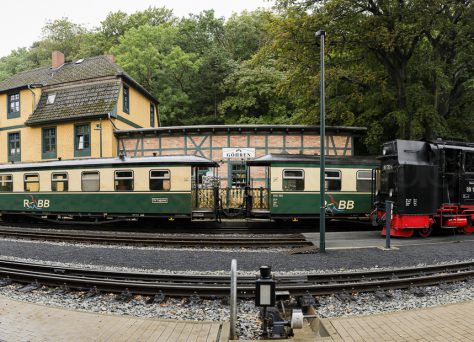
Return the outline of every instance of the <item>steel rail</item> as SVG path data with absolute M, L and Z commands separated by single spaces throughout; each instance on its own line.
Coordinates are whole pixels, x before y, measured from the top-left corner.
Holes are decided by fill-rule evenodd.
M 0 261 L 0 274 L 14 281 L 25 283 L 36 281 L 43 285 L 56 286 L 67 284 L 70 288 L 81 289 L 89 289 L 96 286 L 100 291 L 113 292 L 121 292 L 126 289 L 133 293 L 148 295 L 153 295 L 161 291 L 166 295 L 175 296 L 188 296 L 195 293 L 205 297 L 228 297 L 230 286 L 230 276 L 172 274 L 140 273 L 127 273 L 116 271 L 106 271 L 88 270 L 6 261 Z M 326 295 L 343 292 L 368 292 L 383 289 L 398 289 L 419 286 L 435 285 L 444 282 L 451 282 L 465 280 L 474 276 L 474 262 L 465 263 L 391 270 L 393 277 L 388 278 L 384 271 L 379 274 L 380 278 L 375 277 L 376 272 L 366 272 L 372 277 L 361 280 L 361 272 L 347 273 L 337 281 L 328 282 L 327 275 L 291 276 L 277 276 L 277 290 L 288 291 L 293 295 L 302 295 L 308 293 L 312 295 Z M 239 276 L 238 280 L 237 291 L 239 298 L 250 298 L 254 296 L 255 286 L 255 277 L 249 276 Z
M 300 234 L 290 234 L 268 235 L 258 236 L 254 235 L 248 236 L 219 236 L 191 234 L 166 234 L 142 233 L 78 231 L 46 231 L 43 229 L 10 229 L 0 228 L 0 236 L 6 237 L 23 238 L 35 240 L 78 242 L 98 243 L 107 244 L 121 244 L 151 246 L 179 246 L 188 247 L 192 246 L 221 247 L 232 247 L 236 246 L 241 247 L 285 247 L 289 248 L 313 246 L 311 242 L 306 240 L 304 236 Z

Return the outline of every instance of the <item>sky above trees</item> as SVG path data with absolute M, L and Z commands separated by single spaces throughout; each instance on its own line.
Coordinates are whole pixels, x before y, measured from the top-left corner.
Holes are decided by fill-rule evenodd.
M 46 22 L 63 18 L 67 18 L 76 23 L 81 24 L 88 28 L 100 26 L 100 22 L 106 17 L 109 12 L 123 11 L 129 13 L 140 11 L 152 6 L 169 8 L 176 16 L 185 16 L 191 13 L 198 13 L 204 10 L 214 9 L 216 16 L 229 18 L 234 12 L 239 13 L 245 10 L 251 11 L 261 7 L 270 8 L 271 2 L 264 0 L 241 0 L 237 1 L 205 0 L 196 1 L 188 0 L 135 0 L 131 1 L 125 0 L 104 1 L 90 0 L 70 1 L 48 0 L 35 1 L 27 0 L 3 1 L 1 11 L 3 15 L 0 21 L 0 32 L 4 32 L 0 49 L 0 57 L 8 55 L 13 49 L 29 46 L 35 41 L 42 38 L 41 31 Z

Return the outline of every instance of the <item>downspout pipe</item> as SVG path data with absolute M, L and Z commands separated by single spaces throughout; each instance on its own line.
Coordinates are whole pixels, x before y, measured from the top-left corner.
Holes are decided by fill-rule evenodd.
M 157 109 L 158 123 L 158 127 L 162 127 L 161 121 L 160 108 L 160 103 L 157 103 Z
M 31 92 L 33 96 L 32 110 L 32 114 L 36 109 L 36 95 L 34 91 L 32 89 L 40 88 L 44 86 L 41 84 L 28 84 L 27 87 Z

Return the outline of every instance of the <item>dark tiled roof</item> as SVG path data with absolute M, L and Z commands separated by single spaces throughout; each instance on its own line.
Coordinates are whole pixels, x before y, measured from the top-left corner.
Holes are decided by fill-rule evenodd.
M 46 84 L 49 86 L 69 82 L 112 76 L 117 76 L 125 72 L 117 65 L 108 60 L 105 56 L 98 56 L 96 57 L 88 58 L 79 63 L 77 61 L 66 63 L 55 71 L 54 77 Z
M 133 86 L 149 99 L 154 102 L 158 102 L 152 95 L 129 75 L 120 67 L 111 61 L 105 56 L 99 56 L 88 58 L 78 61 L 68 62 L 56 69 L 52 69 L 48 67 L 35 69 L 17 74 L 1 82 L 0 83 L 0 93 L 12 89 L 24 87 L 30 84 L 40 84 L 45 87 L 62 85 L 66 83 L 97 79 L 108 77 L 123 77 L 127 82 Z
M 14 75 L 7 79 L 0 82 L 0 92 L 3 92 L 12 89 L 24 87 L 30 84 L 47 84 L 48 80 L 52 78 L 52 70 L 48 67 L 44 67 L 18 73 Z
M 37 125 L 62 121 L 103 117 L 112 112 L 117 101 L 120 88 L 120 80 L 116 79 L 108 82 L 102 83 L 88 84 L 69 87 L 56 88 L 43 91 L 37 107 L 34 113 L 30 116 L 26 122 L 27 125 Z M 54 103 L 47 104 L 48 95 L 56 93 Z

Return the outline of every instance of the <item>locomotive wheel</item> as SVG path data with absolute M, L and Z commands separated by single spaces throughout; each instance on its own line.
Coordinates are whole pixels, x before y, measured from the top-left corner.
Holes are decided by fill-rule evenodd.
M 433 230 L 433 228 L 431 227 L 428 228 L 416 229 L 418 236 L 425 238 L 429 237 L 431 234 Z

